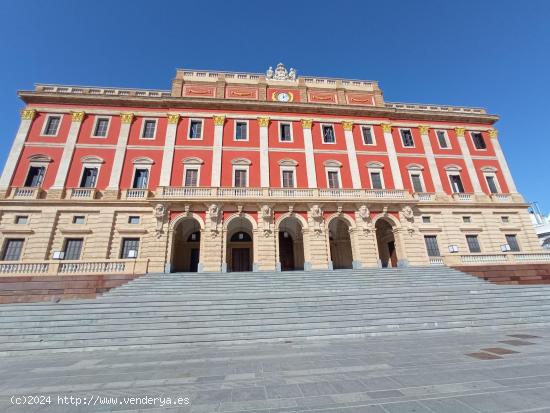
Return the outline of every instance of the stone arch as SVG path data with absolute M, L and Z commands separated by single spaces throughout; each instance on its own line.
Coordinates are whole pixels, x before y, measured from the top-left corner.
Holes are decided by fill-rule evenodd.
M 286 218 L 293 217 L 299 220 L 303 228 L 306 229 L 308 228 L 308 224 L 306 219 L 300 214 L 292 213 L 288 212 L 283 214 L 280 217 L 275 220 L 275 226 L 276 230 L 278 230 L 281 222 Z
M 346 213 L 339 213 L 337 212 L 330 215 L 325 219 L 326 224 L 327 228 L 330 224 L 332 220 L 337 219 L 339 218 L 347 221 L 350 227 L 351 228 L 355 229 L 356 227 L 356 223 L 354 219 Z
M 205 162 L 200 158 L 196 157 L 187 157 L 182 160 L 182 163 L 185 164 L 201 165 Z
M 304 225 L 308 226 L 306 220 L 298 214 L 291 214 L 287 213 L 285 217 L 280 217 L 277 221 L 276 225 L 277 237 L 277 248 L 278 266 L 282 271 L 303 270 L 305 266 L 305 257 L 306 255 L 304 239 Z
M 223 226 L 224 230 L 227 230 L 228 227 L 231 222 L 232 221 L 236 219 L 242 218 L 246 219 L 251 223 L 253 230 L 257 230 L 257 221 L 250 215 L 246 213 L 239 213 L 237 212 L 232 214 L 226 219 L 224 219 Z
M 347 214 L 333 214 L 326 222 L 327 233 L 329 248 L 331 262 L 334 269 L 351 269 L 354 265 L 354 244 L 352 241 L 351 233 L 355 226 L 354 222 L 350 218 Z
M 170 272 L 202 272 L 204 220 L 197 214 L 191 213 L 183 213 L 176 216 L 170 223 L 169 229 L 170 263 Z
M 253 271 L 256 262 L 257 250 L 257 222 L 253 217 L 245 213 L 234 213 L 225 220 L 223 224 L 224 231 L 224 248 L 223 252 L 224 266 L 225 270 L 230 271 Z
M 81 157 L 80 160 L 83 163 L 94 163 L 103 164 L 104 162 L 104 160 L 100 157 L 93 155 L 88 155 Z
M 137 165 L 153 165 L 154 163 L 153 159 L 152 159 L 148 157 L 136 157 L 132 159 L 132 164 Z
M 186 212 L 182 212 L 174 217 L 175 218 L 171 219 L 170 226 L 170 230 L 172 230 L 182 221 L 186 219 L 194 218 L 195 219 L 199 222 L 200 228 L 200 229 L 204 231 L 205 225 L 203 218 L 199 215 L 195 213 L 191 212 L 187 213 Z
M 397 228 L 401 226 L 400 222 L 397 218 L 390 214 L 385 215 L 381 214 L 378 214 L 375 218 L 372 223 L 375 226 L 378 221 L 381 220 L 385 220 L 390 221 L 390 225 Z
M 37 162 L 48 163 L 52 162 L 52 158 L 50 156 L 42 154 L 34 154 L 26 158 L 30 161 L 28 162 Z
M 376 231 L 376 236 L 378 255 L 380 266 L 384 268 L 389 267 L 395 267 L 399 266 L 399 260 L 403 259 L 402 243 L 399 234 L 400 225 L 398 220 L 394 217 L 390 215 L 378 216 L 373 223 Z

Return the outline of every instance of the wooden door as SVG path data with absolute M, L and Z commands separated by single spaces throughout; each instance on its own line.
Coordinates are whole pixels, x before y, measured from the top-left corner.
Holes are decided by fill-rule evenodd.
M 232 266 L 231 271 L 251 271 L 250 260 L 250 248 L 232 248 Z
M 285 239 L 284 232 L 279 232 L 279 252 L 281 267 L 282 271 L 295 270 L 293 241 L 289 233 Z

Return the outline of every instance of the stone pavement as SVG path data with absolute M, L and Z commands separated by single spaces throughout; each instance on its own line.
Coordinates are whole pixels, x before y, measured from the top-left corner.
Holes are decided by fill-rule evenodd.
M 179 348 L 89 351 L 0 357 L 0 411 L 9 413 L 54 412 L 250 412 L 399 413 L 550 412 L 550 328 L 522 328 L 517 329 L 399 335 L 350 340 L 291 342 L 287 343 L 214 346 L 183 346 Z M 9 401 L 12 395 L 24 396 L 35 395 L 51 396 L 41 405 L 14 405 Z M 176 407 L 159 405 L 168 397 L 181 404 Z M 123 397 L 139 397 L 141 404 L 134 404 Z M 158 398 L 155 405 L 145 400 L 147 396 Z M 74 405 L 85 402 L 95 406 Z

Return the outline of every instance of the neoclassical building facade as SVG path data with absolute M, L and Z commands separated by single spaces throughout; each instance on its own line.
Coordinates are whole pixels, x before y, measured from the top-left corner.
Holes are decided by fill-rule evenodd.
M 385 102 L 377 82 L 300 76 L 280 64 L 263 74 L 178 70 L 170 91 L 50 85 L 37 85 L 34 90 L 18 92 L 26 105 L 0 180 L 0 273 L 62 274 L 92 272 L 273 271 L 377 267 L 523 262 L 549 259 L 541 249 L 527 211 L 528 206 L 517 191 L 493 126 L 498 117 L 478 108 Z

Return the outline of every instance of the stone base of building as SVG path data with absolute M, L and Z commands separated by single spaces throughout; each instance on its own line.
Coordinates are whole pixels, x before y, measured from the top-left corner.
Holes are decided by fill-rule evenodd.
M 550 264 L 504 264 L 502 265 L 480 265 L 458 266 L 452 267 L 456 269 L 478 277 L 496 284 L 550 284 Z

